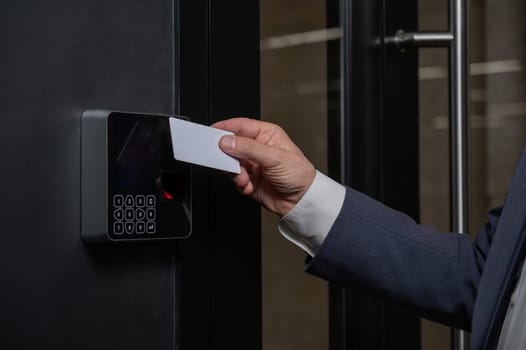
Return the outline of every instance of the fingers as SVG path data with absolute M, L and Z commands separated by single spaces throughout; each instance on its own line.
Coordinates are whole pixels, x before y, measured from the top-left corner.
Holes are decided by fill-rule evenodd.
M 211 126 L 213 127 L 225 130 L 230 131 L 237 135 L 251 138 L 255 138 L 266 129 L 275 126 L 270 123 L 248 118 L 233 118 L 227 120 L 221 121 L 214 124 Z
M 247 170 L 246 168 L 242 166 L 241 169 L 241 173 L 237 175 L 233 175 L 232 178 L 235 185 L 239 192 L 243 194 L 244 195 L 250 195 L 253 193 L 254 189 L 254 185 L 251 180 Z
M 281 150 L 276 147 L 268 146 L 246 137 L 230 136 L 223 136 L 220 141 L 219 146 L 222 151 L 236 158 L 251 161 L 257 163 L 264 167 L 268 168 L 277 165 Z
M 245 188 L 248 184 L 250 182 L 250 178 L 247 171 L 244 167 L 241 167 L 241 173 L 232 176 L 233 181 L 236 186 L 237 187 L 241 188 Z

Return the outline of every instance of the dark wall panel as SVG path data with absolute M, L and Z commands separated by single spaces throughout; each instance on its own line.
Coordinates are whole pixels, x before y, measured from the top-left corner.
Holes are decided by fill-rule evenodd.
M 174 71 L 173 4 L 167 0 L 144 1 L 100 0 L 86 2 L 54 1 L 5 1 L 0 3 L 0 195 L 2 201 L 0 220 L 2 243 L 0 247 L 0 348 L 95 349 L 170 349 L 174 347 L 175 274 L 173 244 L 158 244 L 88 247 L 80 241 L 80 113 L 87 108 L 101 108 L 170 113 L 176 109 Z

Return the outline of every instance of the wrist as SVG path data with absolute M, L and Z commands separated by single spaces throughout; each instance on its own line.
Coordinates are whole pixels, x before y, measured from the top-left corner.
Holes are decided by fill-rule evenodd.
M 279 217 L 281 219 L 287 216 L 296 206 L 300 200 L 301 200 L 302 196 L 297 199 L 295 199 L 281 200 L 279 204 L 276 208 L 276 213 Z
M 279 208 L 277 205 L 277 213 L 281 219 L 282 218 L 285 217 L 300 201 L 311 187 L 315 179 L 316 175 L 316 170 L 313 165 L 309 162 L 309 167 L 310 169 L 302 173 L 306 174 L 303 178 L 304 180 L 302 185 L 300 185 L 298 190 L 291 194 L 287 196 L 279 203 Z

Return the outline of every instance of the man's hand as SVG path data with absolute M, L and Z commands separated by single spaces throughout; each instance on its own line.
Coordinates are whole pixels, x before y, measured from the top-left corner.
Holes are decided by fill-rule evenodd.
M 220 141 L 219 147 L 226 153 L 241 160 L 241 173 L 233 177 L 235 185 L 242 194 L 251 196 L 270 211 L 282 217 L 288 213 L 303 196 L 313 182 L 316 172 L 314 167 L 301 151 L 290 139 L 283 129 L 275 124 L 244 118 L 236 118 L 219 122 L 211 126 L 232 132 L 237 136 L 224 136 Z

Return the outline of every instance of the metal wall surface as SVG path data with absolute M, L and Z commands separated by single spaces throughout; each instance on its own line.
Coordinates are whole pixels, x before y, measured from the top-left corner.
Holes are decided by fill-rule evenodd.
M 80 113 L 87 108 L 119 109 L 157 113 L 173 113 L 177 110 L 174 71 L 175 54 L 173 29 L 174 17 L 173 0 L 138 1 L 118 0 L 96 0 L 88 2 L 50 1 L 26 1 L 0 2 L 0 197 L 2 201 L 0 213 L 0 344 L 0 348 L 94 349 L 171 349 L 175 347 L 175 250 L 172 243 L 88 247 L 80 239 Z

